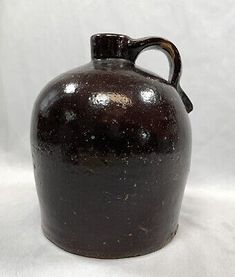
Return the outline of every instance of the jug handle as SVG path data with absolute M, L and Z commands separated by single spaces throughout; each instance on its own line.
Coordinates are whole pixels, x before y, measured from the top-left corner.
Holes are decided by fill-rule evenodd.
M 183 102 L 188 113 L 190 113 L 193 109 L 193 104 L 185 93 L 182 89 L 180 85 L 180 79 L 182 66 L 181 59 L 179 52 L 175 45 L 171 42 L 165 39 L 156 37 L 146 37 L 148 38 L 136 39 L 137 40 L 131 39 L 129 41 L 129 46 L 128 50 L 129 58 L 132 62 L 135 62 L 138 55 L 143 51 L 151 49 L 157 49 L 166 54 L 169 62 L 170 69 L 168 81 L 171 85 L 175 87 L 181 98 Z

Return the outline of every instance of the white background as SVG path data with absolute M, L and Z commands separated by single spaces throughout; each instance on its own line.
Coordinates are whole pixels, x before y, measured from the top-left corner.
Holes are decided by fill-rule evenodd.
M 235 113 L 235 79 L 233 75 L 235 64 L 235 0 L 158 0 L 118 0 L 0 0 L 0 7 L 0 190 L 0 276 L 180 276 L 235 276 Z M 30 118 L 33 104 L 40 90 L 50 79 L 63 72 L 90 61 L 89 37 L 93 34 L 99 32 L 123 33 L 135 38 L 147 36 L 158 36 L 166 38 L 176 44 L 182 56 L 183 70 L 181 85 L 194 104 L 194 110 L 190 115 L 193 133 L 192 167 L 183 203 L 178 234 L 171 244 L 160 251 L 143 257 L 112 261 L 91 259 L 68 254 L 54 246 L 43 237 L 40 230 L 40 215 L 32 172 L 29 137 Z M 156 51 L 148 51 L 139 56 L 137 63 L 167 78 L 168 64 L 163 54 Z

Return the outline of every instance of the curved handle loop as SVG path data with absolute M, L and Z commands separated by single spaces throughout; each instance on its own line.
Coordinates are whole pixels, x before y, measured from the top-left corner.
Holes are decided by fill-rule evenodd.
M 188 113 L 193 110 L 193 105 L 189 98 L 184 92 L 181 87 L 179 81 L 180 81 L 181 71 L 182 66 L 181 59 L 179 52 L 175 45 L 171 42 L 165 39 L 156 37 L 149 37 L 135 40 L 131 39 L 129 42 L 129 59 L 133 62 L 135 62 L 138 55 L 143 51 L 151 49 L 157 49 L 165 53 L 168 59 L 170 67 L 169 77 L 168 81 L 171 85 L 175 87 L 181 98 L 185 106 Z

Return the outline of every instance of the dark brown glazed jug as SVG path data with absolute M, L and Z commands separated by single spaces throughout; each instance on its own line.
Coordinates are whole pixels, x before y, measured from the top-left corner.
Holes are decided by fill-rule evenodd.
M 81 255 L 99 258 L 120 258 L 141 255 L 152 252 L 166 245 L 176 234 L 181 204 L 190 164 L 191 148 L 191 132 L 188 114 L 192 109 L 192 104 L 179 85 L 181 69 L 181 60 L 177 48 L 170 42 L 164 39 L 153 37 L 135 40 L 124 35 L 114 34 L 96 34 L 91 37 L 91 62 L 61 75 L 50 82 L 41 92 L 34 106 L 31 127 L 31 143 L 37 191 L 40 203 L 43 231 L 46 237 L 64 250 Z M 170 72 L 168 81 L 135 65 L 135 60 L 140 52 L 150 48 L 155 48 L 164 52 L 170 60 Z

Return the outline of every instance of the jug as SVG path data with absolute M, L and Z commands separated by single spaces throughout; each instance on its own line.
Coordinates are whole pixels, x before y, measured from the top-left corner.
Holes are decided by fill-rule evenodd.
M 188 114 L 194 107 L 180 86 L 181 64 L 180 54 L 174 44 L 167 40 L 156 37 L 149 37 L 135 40 L 123 34 L 96 34 L 91 37 L 91 62 L 60 75 L 47 84 L 38 97 L 33 108 L 31 124 L 31 145 L 36 185 L 41 210 L 42 230 L 47 238 L 62 249 L 75 254 L 99 258 L 119 258 L 142 255 L 158 250 L 167 244 L 176 235 L 182 199 L 190 166 L 191 152 L 191 130 Z M 169 59 L 170 71 L 168 81 L 135 65 L 136 59 L 141 52 L 153 48 L 165 53 Z

